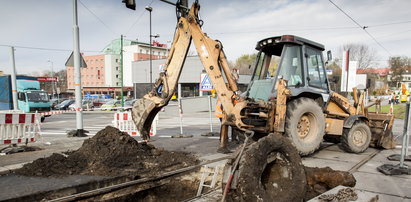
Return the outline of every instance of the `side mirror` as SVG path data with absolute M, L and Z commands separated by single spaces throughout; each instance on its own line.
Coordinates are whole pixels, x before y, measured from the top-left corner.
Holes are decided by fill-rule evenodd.
M 332 60 L 332 54 L 330 50 L 328 50 L 327 53 L 327 62 Z

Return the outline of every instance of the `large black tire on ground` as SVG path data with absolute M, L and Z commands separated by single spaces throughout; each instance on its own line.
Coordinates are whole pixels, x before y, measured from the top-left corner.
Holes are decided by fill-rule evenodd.
M 250 145 L 243 155 L 240 161 L 238 173 L 237 189 L 234 189 L 235 201 L 294 201 L 302 201 L 304 197 L 306 188 L 306 178 L 303 166 L 299 155 L 294 146 L 290 143 L 289 139 L 278 135 L 271 134 L 262 138 L 257 142 Z
M 352 153 L 361 153 L 363 152 L 369 147 L 371 140 L 372 135 L 369 127 L 365 122 L 361 121 L 356 121 L 353 126 L 349 129 L 344 127 L 343 134 L 341 137 L 341 144 L 340 146 L 344 151 Z
M 316 101 L 312 99 L 303 97 L 292 101 L 287 104 L 286 120 L 285 125 L 285 136 L 289 137 L 291 141 L 301 155 L 305 156 L 311 154 L 316 151 L 319 147 L 323 139 L 325 132 L 325 120 L 324 116 L 323 111 Z

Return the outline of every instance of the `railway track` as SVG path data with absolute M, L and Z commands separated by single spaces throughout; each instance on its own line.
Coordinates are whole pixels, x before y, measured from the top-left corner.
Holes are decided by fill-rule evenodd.
M 49 191 L 44 193 L 36 193 L 32 195 L 19 196 L 5 200 L 8 201 L 35 201 L 39 200 L 56 201 L 101 201 L 118 200 L 120 201 L 135 197 L 139 197 L 142 193 L 146 193 L 150 192 L 154 189 L 164 187 L 170 184 L 181 182 L 183 178 L 192 182 L 191 188 L 193 188 L 191 196 L 187 196 L 187 201 L 205 201 L 217 198 L 221 195 L 221 188 L 217 188 L 216 190 L 209 192 L 198 197 L 194 197 L 198 186 L 198 181 L 199 171 L 202 166 L 224 160 L 225 160 L 231 157 L 224 157 L 208 161 L 203 162 L 197 165 L 191 166 L 184 168 L 164 173 L 158 176 L 141 178 L 137 179 L 137 177 L 129 176 L 122 179 L 116 178 L 110 179 L 106 179 L 85 185 L 83 184 L 63 189 Z M 382 151 L 380 150 L 376 150 L 371 152 L 348 170 L 348 172 L 353 173 L 379 153 Z M 324 153 L 324 149 L 334 145 L 331 144 L 321 148 Z M 320 167 L 324 167 L 326 165 L 317 165 Z
M 200 163 L 200 164 L 164 173 L 158 176 L 143 178 L 130 181 L 105 187 L 91 190 L 79 193 L 67 195 L 67 196 L 56 198 L 49 200 L 51 202 L 62 202 L 84 200 L 97 200 L 95 199 L 104 200 L 120 199 L 126 197 L 129 195 L 134 195 L 140 192 L 157 187 L 164 185 L 171 182 L 175 177 L 187 173 L 193 172 L 205 165 L 225 160 L 231 157 L 223 157 L 219 158 Z

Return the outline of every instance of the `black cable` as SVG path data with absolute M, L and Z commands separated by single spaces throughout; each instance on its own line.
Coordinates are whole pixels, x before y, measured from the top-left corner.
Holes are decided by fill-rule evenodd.
M 0 46 L 5 47 L 11 47 L 27 49 L 31 49 L 47 51 L 53 51 L 70 52 L 74 50 L 66 49 L 60 49 L 50 48 L 34 47 L 24 46 L 8 45 L 4 44 L 0 44 Z M 80 52 L 102 52 L 100 51 L 86 51 L 88 50 L 84 51 L 84 50 Z
M 144 10 L 136 20 L 131 26 L 129 29 L 126 33 L 127 36 L 129 33 L 135 25 L 142 17 L 144 14 L 146 10 Z M 154 0 L 151 0 L 151 1 L 148 6 L 151 6 Z
M 371 25 L 367 27 L 374 27 L 387 26 L 391 25 L 404 24 L 411 23 L 411 19 L 410 21 L 405 21 L 397 22 L 387 23 L 381 24 Z
M 117 36 L 119 34 L 117 34 L 105 23 L 93 12 L 84 4 L 82 2 L 81 0 L 79 1 L 81 5 L 83 5 L 84 9 L 85 7 L 86 9 L 87 10 L 102 23 L 107 29 L 115 35 Z
M 367 26 L 363 26 L 361 25 L 354 19 L 343 10 L 331 0 L 328 1 L 331 3 L 338 9 L 354 22 L 359 27 L 363 30 L 364 30 L 366 34 L 370 37 L 382 48 L 390 55 L 392 54 L 381 44 L 381 43 L 377 41 L 375 37 L 370 34 L 370 33 L 365 29 L 369 27 Z

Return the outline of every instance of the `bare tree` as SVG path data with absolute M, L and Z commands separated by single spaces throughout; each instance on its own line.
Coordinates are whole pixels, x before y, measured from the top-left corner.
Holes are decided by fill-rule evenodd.
M 43 71 L 41 75 L 38 76 L 52 77 L 50 76 L 54 75 L 53 76 L 57 77 L 58 80 L 57 83 L 47 82 L 40 82 L 41 88 L 51 94 L 54 91 L 58 89 L 55 89 L 55 88 L 59 88 L 60 92 L 66 92 L 67 90 L 67 71 L 65 69 L 55 72 L 52 74 L 51 71 L 47 70 Z M 54 89 L 53 91 L 53 87 Z M 53 86 L 54 84 L 54 87 Z
M 394 57 L 390 57 L 389 60 L 389 65 L 391 69 L 392 72 L 390 86 L 393 87 L 397 87 L 397 83 L 402 81 L 403 79 L 403 73 L 406 72 L 411 65 L 411 59 L 407 57 L 403 56 L 396 56 Z
M 245 54 L 236 59 L 235 66 L 239 71 L 240 74 L 245 74 L 249 75 L 253 73 L 253 65 L 251 65 L 255 62 L 257 55 L 258 54 Z
M 377 56 L 376 57 L 376 52 L 373 48 L 372 50 L 368 45 L 362 44 L 351 43 L 343 45 L 342 50 L 346 51 L 349 50 L 350 54 L 350 60 L 354 61 L 358 61 L 358 67 L 361 69 L 365 69 L 370 68 L 374 65 L 375 65 L 373 61 L 375 61 Z

